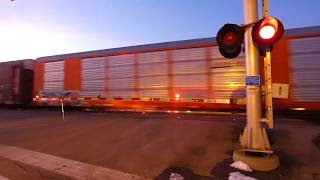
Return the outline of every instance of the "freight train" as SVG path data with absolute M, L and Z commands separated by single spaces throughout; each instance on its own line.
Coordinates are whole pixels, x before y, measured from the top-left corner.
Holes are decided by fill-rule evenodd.
M 25 106 L 29 105 L 32 100 L 33 78 L 34 60 L 28 59 L 24 60 L 14 61 L 8 62 L 4 62 L 0 63 L 0 105 L 11 106 Z
M 6 78 L 10 79 L 10 86 L 7 79 L 0 79 L 0 102 L 10 101 L 11 103 L 22 104 L 30 103 L 34 106 L 57 106 L 61 105 L 77 107 L 95 107 L 125 109 L 164 109 L 168 110 L 181 109 L 194 110 L 245 109 L 245 61 L 244 52 L 234 59 L 225 59 L 220 54 L 214 37 L 198 39 L 143 45 L 59 55 L 42 57 L 32 61 L 33 81 L 20 79 L 16 81 L 17 77 L 23 78 L 28 77 L 21 74 L 17 75 L 16 66 L 23 74 L 24 66 L 20 64 L 31 60 L 19 61 L 20 65 L 11 64 L 9 70 L 6 66 L 10 63 L 0 63 L 1 68 L 7 68 L 9 73 L 4 72 Z M 272 59 L 273 103 L 276 110 L 320 110 L 320 26 L 309 27 L 286 30 L 283 38 L 273 47 Z M 23 85 L 17 90 L 16 82 L 24 84 L 32 83 L 32 87 Z M 32 90 L 32 98 L 22 93 L 28 93 Z M 261 69 L 263 73 L 263 59 L 261 58 Z M 26 97 L 22 101 L 21 97 Z

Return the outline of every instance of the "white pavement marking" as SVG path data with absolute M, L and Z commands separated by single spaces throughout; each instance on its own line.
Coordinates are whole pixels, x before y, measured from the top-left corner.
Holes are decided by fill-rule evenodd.
M 9 180 L 9 179 L 0 175 L 0 180 Z
M 40 168 L 59 174 L 67 176 L 73 178 L 83 180 L 87 180 L 91 179 L 98 180 L 146 180 L 149 178 L 146 178 L 131 174 L 119 171 L 97 166 L 81 162 L 59 157 L 51 155 L 20 148 L 9 146 L 4 145 L 0 145 L 0 156 L 8 159 L 29 165 Z

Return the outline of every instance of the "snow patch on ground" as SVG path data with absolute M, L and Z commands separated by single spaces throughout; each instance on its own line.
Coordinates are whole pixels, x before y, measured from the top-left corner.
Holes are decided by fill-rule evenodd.
M 253 171 L 248 165 L 241 161 L 235 161 L 234 163 L 230 164 L 231 167 L 239 169 L 244 171 L 253 172 Z
M 258 180 L 258 179 L 248 176 L 244 175 L 239 172 L 233 172 L 229 173 L 229 178 L 227 179 L 232 180 Z

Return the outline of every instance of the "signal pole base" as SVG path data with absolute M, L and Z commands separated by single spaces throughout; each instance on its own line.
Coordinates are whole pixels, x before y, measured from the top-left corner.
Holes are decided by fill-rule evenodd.
M 236 161 L 241 161 L 245 163 L 252 169 L 258 171 L 270 171 L 276 169 L 280 165 L 278 156 L 273 153 L 259 152 L 242 149 L 238 149 L 240 150 L 235 150 L 233 153 L 233 160 Z

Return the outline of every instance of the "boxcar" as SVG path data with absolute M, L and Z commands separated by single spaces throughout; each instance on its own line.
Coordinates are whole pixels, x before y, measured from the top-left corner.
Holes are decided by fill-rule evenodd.
M 34 105 L 59 105 L 62 101 L 65 105 L 74 106 L 86 106 L 143 109 L 245 109 L 245 61 L 244 52 L 234 59 L 225 59 L 220 55 L 214 37 L 198 39 L 161 43 L 109 49 L 52 56 L 38 58 L 35 63 L 34 90 Z M 302 28 L 290 29 L 285 31 L 284 38 L 273 47 L 272 56 L 272 72 L 274 104 L 276 109 L 301 109 L 320 110 L 320 26 Z M 263 72 L 263 60 L 261 60 L 261 72 Z
M 4 62 L 0 63 L 0 104 L 8 106 L 27 105 L 31 103 L 32 101 L 33 74 L 34 60 L 28 59 L 26 60 L 12 61 L 8 62 Z

